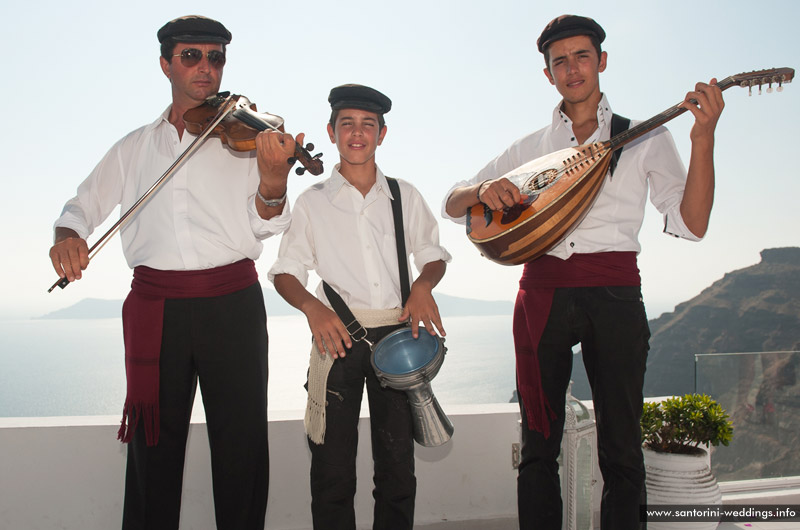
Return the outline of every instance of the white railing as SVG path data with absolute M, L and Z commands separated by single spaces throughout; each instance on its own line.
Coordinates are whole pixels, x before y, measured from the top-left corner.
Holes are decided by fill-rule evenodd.
M 109 416 L 44 418 L 0 418 L 0 528 L 11 530 L 47 530 L 54 529 L 104 530 L 120 526 L 126 449 L 115 440 L 119 418 Z M 448 406 L 448 415 L 456 428 L 452 441 L 440 448 L 416 448 L 418 486 L 416 520 L 418 527 L 449 521 L 452 529 L 463 527 L 462 521 L 486 522 L 486 528 L 516 528 L 516 470 L 513 465 L 512 446 L 519 442 L 519 412 L 517 404 Z M 271 478 L 266 530 L 311 529 L 308 477 L 310 461 L 300 412 L 270 412 Z M 181 529 L 213 529 L 213 506 L 208 445 L 204 422 L 192 423 L 187 451 Z M 800 477 L 720 483 L 724 504 L 800 504 Z M 372 517 L 372 470 L 368 420 L 365 416 L 360 427 L 356 511 L 359 527 L 369 528 Z M 591 511 L 596 524 L 602 481 L 595 464 L 595 482 Z

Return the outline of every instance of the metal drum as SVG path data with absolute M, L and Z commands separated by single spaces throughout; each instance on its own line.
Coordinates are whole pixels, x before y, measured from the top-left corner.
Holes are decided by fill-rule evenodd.
M 371 363 L 381 384 L 407 393 L 411 408 L 415 441 L 421 445 L 429 447 L 439 446 L 450 440 L 454 430 L 452 423 L 442 410 L 431 389 L 430 382 L 437 374 L 443 362 L 447 349 L 444 345 L 444 338 L 438 336 L 430 335 L 424 327 L 419 327 L 419 338 L 414 340 L 410 327 L 394 331 L 375 344 L 372 350 Z

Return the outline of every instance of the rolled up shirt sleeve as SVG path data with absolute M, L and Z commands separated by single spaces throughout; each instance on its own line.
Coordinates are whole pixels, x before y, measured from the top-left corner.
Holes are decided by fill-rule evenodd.
M 645 166 L 643 170 L 648 177 L 650 190 L 650 201 L 664 217 L 664 233 L 691 241 L 698 241 L 702 239 L 691 232 L 683 220 L 680 209 L 685 189 L 687 172 L 678 152 L 671 134 L 666 128 L 662 127 L 652 133 L 647 147 L 648 155 L 642 159 Z
M 309 276 L 308 271 L 316 268 L 316 257 L 310 242 L 313 238 L 307 204 L 300 197 L 291 218 L 291 223 L 282 237 L 278 253 L 278 257 L 268 273 L 268 280 L 273 283 L 276 275 L 283 274 L 289 274 L 295 277 L 306 288 Z
M 477 183 L 477 176 L 470 180 L 464 180 L 456 182 L 447 192 L 445 195 L 441 205 L 441 216 L 445 219 L 452 221 L 458 224 L 466 225 L 466 210 L 462 216 L 456 217 L 450 216 L 447 212 L 447 203 L 454 191 L 459 188 L 469 186 Z
M 292 217 L 291 206 L 288 198 L 286 199 L 283 210 L 280 214 L 266 220 L 261 217 L 254 202 L 258 200 L 254 194 L 249 200 L 248 213 L 252 230 L 255 237 L 260 240 L 283 233 L 288 229 L 292 221 Z
M 409 197 L 408 211 L 403 213 L 409 227 L 407 237 L 411 243 L 408 251 L 414 256 L 414 264 L 418 271 L 422 271 L 423 267 L 428 263 L 440 260 L 448 263 L 452 260 L 452 256 L 444 247 L 440 245 L 438 224 L 430 209 L 417 189 L 404 181 L 399 180 L 403 187 L 401 192 L 403 197 Z

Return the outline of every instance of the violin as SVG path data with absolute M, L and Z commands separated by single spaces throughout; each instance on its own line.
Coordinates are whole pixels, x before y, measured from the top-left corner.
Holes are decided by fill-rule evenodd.
M 210 135 L 219 136 L 220 140 L 235 151 L 248 151 L 256 149 L 255 138 L 260 131 L 271 130 L 284 132 L 284 120 L 279 116 L 268 113 L 259 113 L 255 104 L 250 102 L 246 97 L 239 95 L 232 95 L 228 92 L 223 92 L 206 99 L 203 104 L 187 111 L 183 117 L 187 131 L 195 136 L 203 133 L 216 118 L 222 104 L 231 100 L 235 101 L 233 110 L 211 131 Z M 306 170 L 315 176 L 323 173 L 322 153 L 311 156 L 310 151 L 314 151 L 314 145 L 309 143 L 304 147 L 295 141 L 295 154 L 286 161 L 291 165 L 300 162 L 302 166 L 295 169 L 298 175 L 304 174 Z

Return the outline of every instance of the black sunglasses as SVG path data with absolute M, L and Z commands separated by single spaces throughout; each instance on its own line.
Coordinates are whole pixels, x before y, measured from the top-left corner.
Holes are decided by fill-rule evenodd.
M 181 64 L 185 67 L 190 68 L 199 64 L 203 57 L 203 52 L 196 48 L 186 48 L 179 54 L 172 55 L 175 57 L 181 57 Z M 217 69 L 222 68 L 226 62 L 226 58 L 224 53 L 218 50 L 211 50 L 207 52 L 208 63 L 213 67 Z

